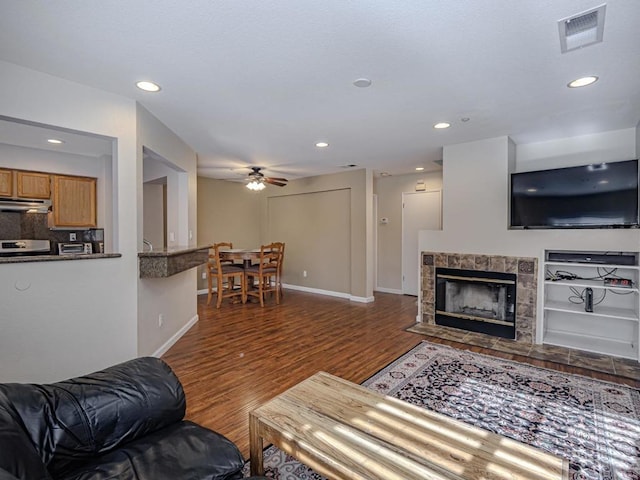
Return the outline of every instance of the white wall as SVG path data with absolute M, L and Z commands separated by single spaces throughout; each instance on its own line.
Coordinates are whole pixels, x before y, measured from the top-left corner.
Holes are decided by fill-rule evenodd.
M 443 159 L 443 231 L 426 231 L 420 233 L 420 250 L 425 251 L 434 251 L 539 257 L 545 249 L 604 250 L 638 250 L 640 246 L 640 229 L 508 230 L 509 138 L 501 137 L 445 147 Z M 636 158 L 635 129 L 628 129 L 589 136 L 516 146 L 514 164 L 517 171 L 531 168 L 535 164 L 545 168 L 575 165 L 578 157 L 588 159 L 585 163 L 626 160 Z
M 1 264 L 0 271 L 0 381 L 20 381 L 37 382 L 54 381 L 89 372 L 135 357 L 137 353 L 137 281 L 137 243 L 136 205 L 139 180 L 136 151 L 136 106 L 132 100 L 0 61 L 0 103 L 4 116 L 117 138 L 112 176 L 116 190 L 114 212 L 117 222 L 114 231 L 114 247 L 122 254 L 122 258 L 39 263 Z
M 142 205 L 143 197 L 143 178 L 157 178 L 158 173 L 143 174 L 143 147 L 150 150 L 156 155 L 162 158 L 163 166 L 156 165 L 167 179 L 167 232 L 175 232 L 175 240 L 167 239 L 168 247 L 194 246 L 197 236 L 196 225 L 197 177 L 196 153 L 170 130 L 142 107 L 138 105 L 138 160 L 141 180 L 138 187 L 138 205 Z M 194 268 L 167 278 L 138 280 L 138 355 L 149 355 L 163 351 L 176 339 L 175 335 L 197 320 L 197 269 Z M 143 216 L 143 208 L 138 208 L 138 246 L 142 252 Z M 158 317 L 163 314 L 163 325 L 159 326 Z

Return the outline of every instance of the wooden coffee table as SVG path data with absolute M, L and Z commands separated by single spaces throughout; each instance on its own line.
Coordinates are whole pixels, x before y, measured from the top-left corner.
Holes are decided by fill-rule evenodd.
M 568 461 L 521 443 L 390 397 L 378 394 L 363 387 L 323 372 L 319 372 L 266 403 L 249 414 L 251 475 L 263 475 L 263 447 L 265 442 L 271 443 L 329 479 L 443 480 L 448 479 L 510 479 L 547 480 L 568 478 Z

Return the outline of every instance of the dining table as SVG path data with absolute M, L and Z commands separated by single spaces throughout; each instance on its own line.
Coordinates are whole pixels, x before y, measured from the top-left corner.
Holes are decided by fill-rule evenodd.
M 222 260 L 230 260 L 237 261 L 242 260 L 245 269 L 251 266 L 254 261 L 258 262 L 260 258 L 261 250 L 260 248 L 254 249 L 237 249 L 223 249 L 219 250 L 219 254 Z

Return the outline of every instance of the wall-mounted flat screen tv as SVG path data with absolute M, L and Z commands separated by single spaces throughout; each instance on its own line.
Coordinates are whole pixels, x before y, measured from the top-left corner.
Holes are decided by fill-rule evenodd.
M 638 159 L 556 169 L 511 174 L 510 229 L 596 228 L 628 228 L 639 227 Z

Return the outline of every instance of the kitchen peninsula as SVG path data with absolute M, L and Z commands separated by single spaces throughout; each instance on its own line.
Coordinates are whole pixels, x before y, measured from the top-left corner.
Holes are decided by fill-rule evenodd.
M 198 266 L 207 262 L 210 245 L 205 246 L 187 247 L 170 247 L 158 250 L 145 251 L 138 253 L 139 261 L 139 274 L 140 278 L 161 278 L 168 277 Z

